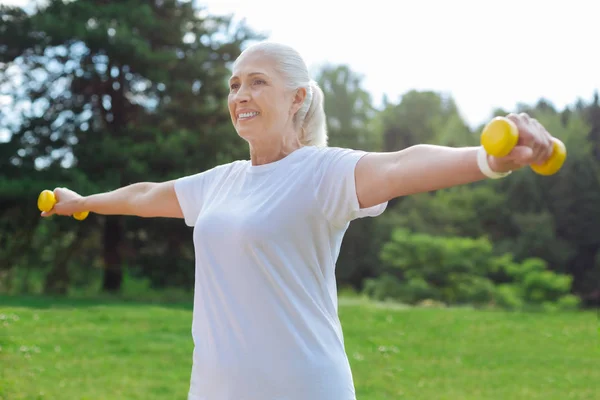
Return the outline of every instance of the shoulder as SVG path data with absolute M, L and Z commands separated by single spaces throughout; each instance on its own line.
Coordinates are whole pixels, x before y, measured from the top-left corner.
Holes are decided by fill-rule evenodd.
M 209 170 L 213 175 L 218 176 L 216 175 L 225 176 L 229 176 L 233 173 L 237 173 L 241 171 L 245 170 L 246 166 L 251 162 L 248 160 L 237 160 L 224 164 L 218 165 Z
M 247 165 L 249 161 L 245 160 L 237 160 L 232 162 L 218 165 L 207 170 L 184 175 L 177 179 L 176 181 L 189 183 L 193 182 L 210 181 L 216 181 L 229 178 L 243 170 Z
M 337 171 L 342 172 L 353 172 L 359 160 L 368 153 L 365 151 L 349 148 L 335 147 L 312 147 L 309 151 L 309 158 L 314 167 L 322 172 L 332 172 Z
M 350 148 L 336 147 L 322 147 L 310 146 L 309 154 L 311 155 L 314 160 L 323 163 L 327 163 L 334 162 L 342 160 L 356 160 L 367 154 L 367 152 Z
M 320 156 L 325 157 L 329 157 L 337 155 L 353 153 L 354 152 L 361 152 L 361 150 L 357 150 L 350 148 L 339 147 L 323 146 L 307 146 L 310 150 L 311 154 Z
M 248 164 L 249 160 L 236 160 L 231 162 L 217 165 L 207 170 L 193 174 L 195 176 L 202 174 L 205 174 L 214 176 L 227 175 L 244 169 L 244 167 Z
M 333 187 L 340 189 L 340 186 L 353 187 L 355 181 L 357 166 L 362 157 L 370 153 L 365 151 L 339 147 L 316 147 L 310 150 L 310 156 L 306 158 L 311 160 L 309 168 L 311 172 L 313 182 L 318 190 L 328 190 Z

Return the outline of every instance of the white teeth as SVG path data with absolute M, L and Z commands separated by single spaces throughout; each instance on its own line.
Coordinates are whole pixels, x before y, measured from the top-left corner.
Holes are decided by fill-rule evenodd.
M 243 113 L 239 114 L 238 118 L 249 118 L 255 116 L 259 114 L 258 112 L 250 112 L 246 113 Z

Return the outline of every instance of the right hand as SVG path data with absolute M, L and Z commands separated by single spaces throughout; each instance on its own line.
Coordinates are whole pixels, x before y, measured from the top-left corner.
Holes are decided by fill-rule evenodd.
M 55 214 L 65 216 L 71 216 L 75 213 L 85 211 L 83 208 L 83 196 L 67 188 L 55 188 L 53 191 L 56 201 L 54 207 L 48 212 L 42 212 L 41 217 L 48 217 Z

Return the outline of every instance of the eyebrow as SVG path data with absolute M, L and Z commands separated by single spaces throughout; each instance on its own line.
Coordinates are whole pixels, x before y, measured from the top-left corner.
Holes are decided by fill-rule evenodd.
M 265 73 L 261 72 L 252 72 L 248 74 L 248 76 L 263 75 L 265 75 Z M 232 76 L 229 80 L 230 82 L 235 79 L 239 77 L 238 76 L 234 76 L 236 75 Z

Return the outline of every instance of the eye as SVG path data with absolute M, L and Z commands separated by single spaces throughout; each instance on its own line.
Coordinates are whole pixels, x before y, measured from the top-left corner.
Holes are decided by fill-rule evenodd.
M 233 90 L 237 90 L 235 89 L 239 88 L 239 84 L 237 83 L 233 83 L 231 84 L 230 85 L 230 89 Z
M 264 84 L 267 82 L 262 79 L 255 79 L 254 82 L 256 84 Z

